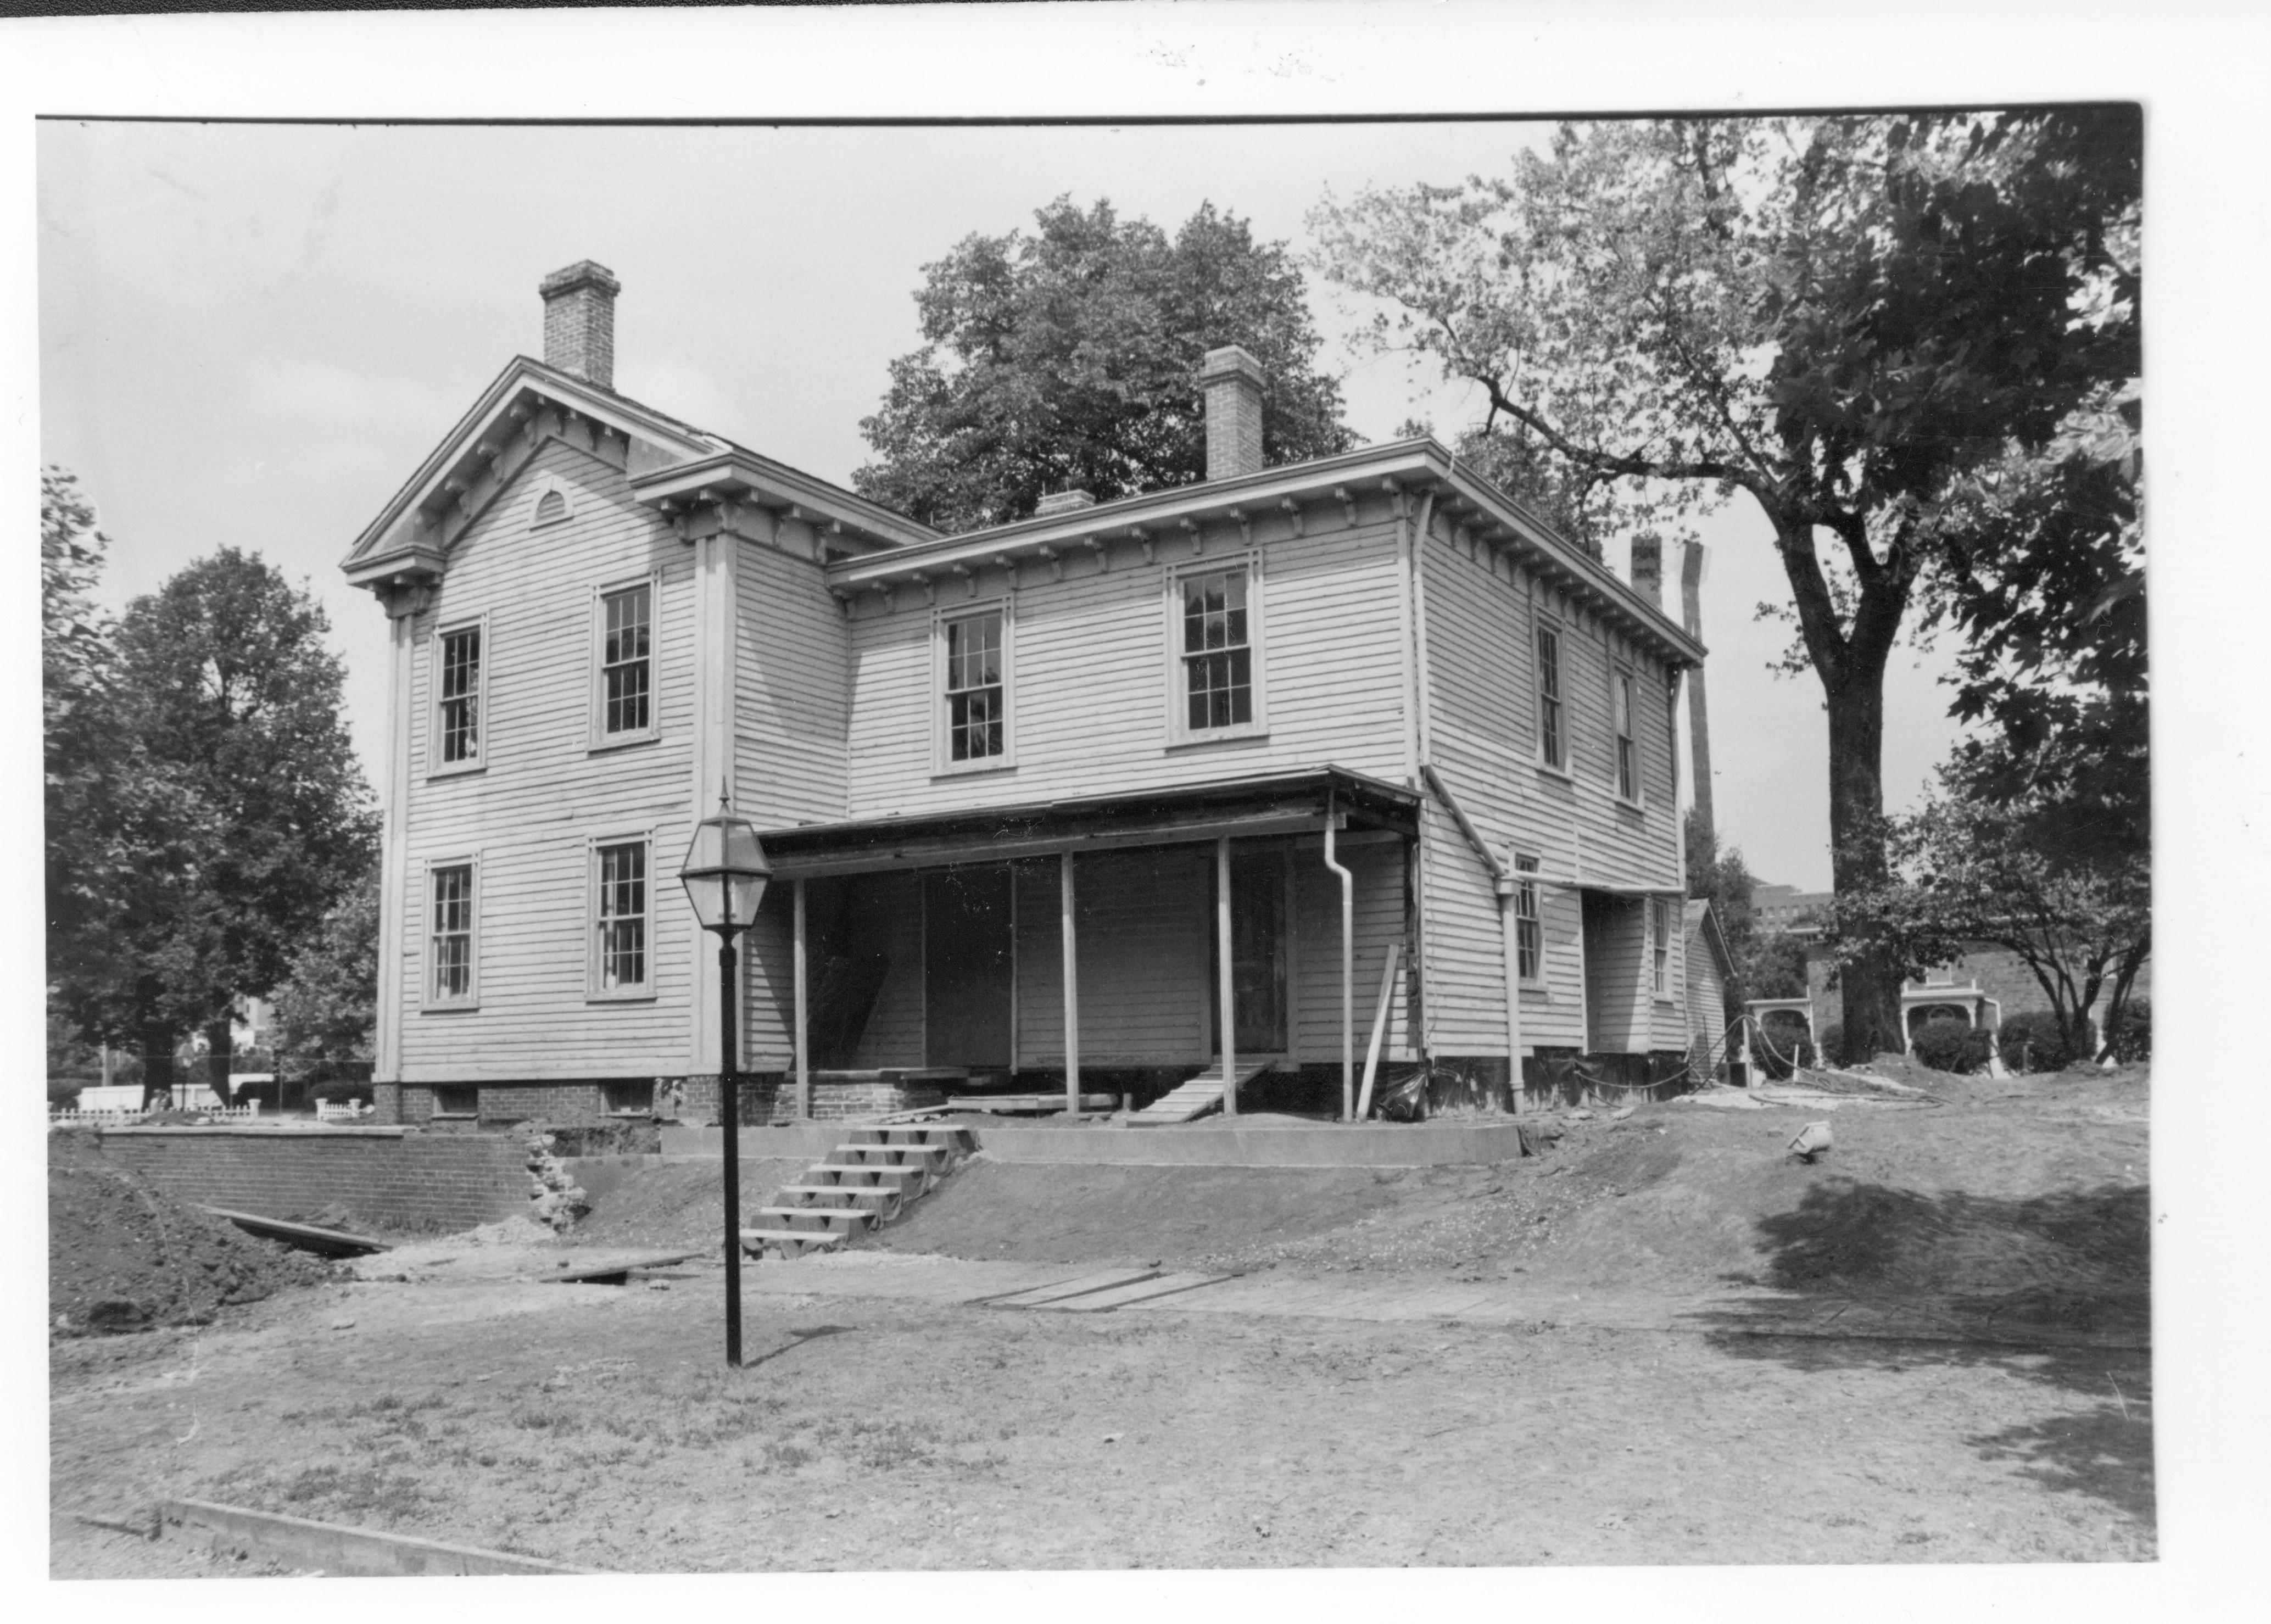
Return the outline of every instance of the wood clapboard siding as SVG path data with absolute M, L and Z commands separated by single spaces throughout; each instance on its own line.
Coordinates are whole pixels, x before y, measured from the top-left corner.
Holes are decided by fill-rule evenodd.
M 771 547 L 745 540 L 740 544 L 736 629 L 735 801 L 763 827 L 841 820 L 849 815 L 846 757 L 852 689 L 849 628 L 816 562 Z
M 1294 853 L 1295 1061 L 1310 1065 L 1336 1065 L 1340 1062 L 1342 1036 L 1340 885 L 1339 879 L 1323 866 L 1322 840 L 1297 842 Z M 1337 857 L 1354 875 L 1353 1062 L 1362 1068 L 1388 948 L 1404 930 L 1404 857 L 1401 840 L 1341 846 Z M 1382 1049 L 1383 1059 L 1403 1061 L 1413 1057 L 1406 1027 L 1408 1000 L 1393 999 Z
M 1264 562 L 1262 611 L 1268 736 L 1170 748 L 1165 569 L 1189 559 L 1188 544 L 1173 534 L 1159 539 L 1156 563 L 1145 566 L 1134 542 L 1115 540 L 1108 573 L 1084 554 L 1068 562 L 1061 583 L 1034 561 L 1024 563 L 1015 597 L 1009 674 L 1013 768 L 976 774 L 934 775 L 934 622 L 938 614 L 1003 600 L 1001 571 L 987 568 L 975 600 L 951 577 L 939 585 L 935 610 L 912 586 L 900 589 L 895 612 L 864 596 L 851 623 L 851 797 L 853 816 L 906 814 L 1180 784 L 1332 763 L 1389 778 L 1403 777 L 1396 525 L 1374 520 L 1349 529 L 1316 509 L 1302 539 L 1275 518 L 1253 526 Z M 1209 526 L 1206 559 L 1243 556 L 1232 526 Z
M 456 546 L 433 603 L 418 616 L 409 723 L 412 737 L 402 938 L 390 947 L 403 963 L 403 1081 L 413 1082 L 655 1075 L 685 1070 L 688 982 L 692 941 L 669 877 L 689 835 L 686 793 L 692 697 L 690 562 L 666 526 L 631 501 L 621 473 L 605 461 L 555 440 L 547 443 Z M 658 740 L 608 752 L 590 753 L 593 591 L 659 573 L 654 632 Z M 587 998 L 591 838 L 652 831 L 648 942 L 653 1000 L 599 1002 Z M 482 771 L 433 778 L 428 754 L 436 627 L 488 615 Z M 423 1008 L 428 862 L 479 855 L 478 1009 L 429 1011 Z M 540 482 L 548 474 L 568 491 L 573 516 L 539 531 L 527 528 Z
M 1535 626 L 1551 609 L 1538 585 L 1513 561 L 1467 556 L 1441 520 L 1421 544 L 1429 680 L 1426 751 L 1494 853 L 1508 865 L 1516 852 L 1538 856 L 1542 880 L 1582 879 L 1617 885 L 1677 883 L 1672 742 L 1662 662 L 1572 615 L 1560 615 L 1569 773 L 1557 774 L 1538 767 Z M 1488 873 L 1449 817 L 1430 799 L 1426 906 L 1434 1002 L 1428 1011 L 1431 1043 L 1442 1053 L 1503 1054 L 1505 1046 L 1503 949 Z M 1585 1047 L 1581 901 L 1567 885 L 1539 884 L 1543 987 L 1523 990 L 1522 1039 L 1525 1047 Z M 1642 804 L 1636 809 L 1616 801 L 1610 675 L 1620 652 L 1632 671 Z M 1685 1047 L 1656 1029 L 1648 1012 L 1626 1009 L 1619 1018 L 1632 1047 Z M 1672 972 L 1678 976 L 1682 952 L 1675 942 Z

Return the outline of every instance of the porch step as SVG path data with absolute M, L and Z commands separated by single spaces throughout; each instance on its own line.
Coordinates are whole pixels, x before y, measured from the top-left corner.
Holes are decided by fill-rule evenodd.
M 1219 1058 L 1209 1069 L 1179 1085 L 1173 1091 L 1128 1118 L 1129 1126 L 1158 1126 L 1186 1122 L 1222 1107 L 1224 1097 L 1223 1068 Z M 1238 1066 L 1238 1084 L 1241 1089 L 1268 1069 L 1267 1061 Z
M 838 1248 L 902 1216 L 907 1205 L 933 1189 L 975 1145 L 965 1129 L 892 1124 L 853 1126 L 823 1162 L 810 1166 L 796 1181 L 776 1191 L 770 1203 L 757 1210 L 761 1223 L 741 1231 L 745 1252 L 788 1258 Z

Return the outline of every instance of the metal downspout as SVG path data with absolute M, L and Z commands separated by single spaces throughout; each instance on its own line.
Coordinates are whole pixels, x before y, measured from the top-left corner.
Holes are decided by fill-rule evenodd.
M 1329 796 L 1323 841 L 1324 865 L 1339 878 L 1341 891 L 1341 968 L 1343 1031 L 1342 1057 L 1344 1121 L 1355 1122 L 1353 1045 L 1353 873 L 1336 860 L 1336 833 L 1339 819 L 1334 798 Z

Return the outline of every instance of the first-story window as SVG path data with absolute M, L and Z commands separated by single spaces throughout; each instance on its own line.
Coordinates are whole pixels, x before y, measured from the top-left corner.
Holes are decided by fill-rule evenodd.
M 474 869 L 470 863 L 436 866 L 429 870 L 430 907 L 428 1001 L 436 1003 L 470 1003 L 474 995 L 475 910 Z
M 596 990 L 604 993 L 645 992 L 648 987 L 648 885 L 646 842 L 640 840 L 597 846 L 597 890 L 594 925 L 596 935 Z
M 1538 758 L 1545 765 L 1558 770 L 1567 767 L 1560 634 L 1557 627 L 1541 623 L 1537 629 L 1537 683 L 1538 711 Z
M 1242 562 L 1230 569 L 1186 572 L 1180 577 L 1181 600 L 1181 662 L 1184 677 L 1187 731 L 1195 734 L 1248 726 L 1255 720 L 1253 652 L 1249 622 L 1249 570 Z
M 1672 905 L 1668 898 L 1649 898 L 1651 984 L 1654 995 L 1658 997 L 1669 997 L 1668 973 Z
M 1538 876 L 1540 862 L 1538 857 L 1517 854 L 1514 860 L 1516 875 L 1515 905 L 1518 979 L 1528 983 L 1542 980 L 1542 931 L 1539 913 Z
M 1639 791 L 1634 717 L 1633 676 L 1629 671 L 1618 670 L 1613 676 L 1613 693 L 1617 794 L 1626 801 L 1637 801 Z
M 607 738 L 644 734 L 652 729 L 652 595 L 651 585 L 644 585 L 604 595 L 600 682 L 601 733 Z
M 945 621 L 945 690 L 948 758 L 952 764 L 1001 757 L 1006 750 L 1003 615 L 997 609 Z
M 481 628 L 475 626 L 446 632 L 440 637 L 437 726 L 441 763 L 445 765 L 467 765 L 480 759 L 482 647 Z

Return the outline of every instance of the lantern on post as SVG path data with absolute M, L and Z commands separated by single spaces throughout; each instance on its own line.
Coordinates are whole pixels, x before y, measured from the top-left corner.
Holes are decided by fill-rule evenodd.
M 719 1119 L 722 1131 L 727 1363 L 738 1367 L 741 1362 L 741 1251 L 738 1158 L 738 1079 L 735 1007 L 736 938 L 751 927 L 771 872 L 753 824 L 732 812 L 729 796 L 722 785 L 719 811 L 696 825 L 680 876 L 700 925 L 719 936 L 720 1056 Z

